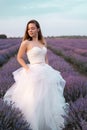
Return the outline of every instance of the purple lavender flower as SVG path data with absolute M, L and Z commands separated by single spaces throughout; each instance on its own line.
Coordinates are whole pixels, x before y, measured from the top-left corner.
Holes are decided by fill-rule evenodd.
M 87 130 L 87 97 L 85 98 L 80 98 L 75 102 L 74 103 L 70 102 L 69 107 L 66 107 L 65 109 L 66 115 L 64 117 L 66 122 L 65 123 L 65 129 L 63 130 Z M 69 108 L 68 110 L 66 109 Z
M 4 103 L 2 99 L 0 99 L 0 130 L 30 130 L 30 127 L 26 120 L 24 120 L 24 117 L 20 110 L 17 108 L 13 108 L 13 105 L 12 104 L 8 105 L 7 104 L 5 101 Z

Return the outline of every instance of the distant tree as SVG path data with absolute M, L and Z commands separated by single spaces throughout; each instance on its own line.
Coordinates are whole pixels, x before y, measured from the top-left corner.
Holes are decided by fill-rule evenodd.
M 6 39 L 8 37 L 4 34 L 0 34 L 0 39 Z

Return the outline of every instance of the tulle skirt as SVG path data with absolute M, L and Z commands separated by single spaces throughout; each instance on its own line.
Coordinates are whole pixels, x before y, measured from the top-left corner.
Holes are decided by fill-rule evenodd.
M 65 83 L 65 81 L 62 77 L 59 71 L 56 70 L 49 65 L 44 63 L 40 63 L 42 64 L 28 64 L 29 68 L 30 68 L 29 71 L 27 71 L 22 67 L 13 72 L 15 83 L 9 88 L 4 96 L 4 101 L 7 101 L 8 103 L 12 102 L 14 103 L 14 107 L 18 107 L 22 112 L 23 113 L 25 118 L 30 125 L 32 129 L 33 130 L 62 130 L 61 125 L 63 128 L 64 122 L 64 118 L 61 116 L 65 114 L 64 110 L 65 102 L 65 100 L 63 94 L 64 89 L 66 81 Z

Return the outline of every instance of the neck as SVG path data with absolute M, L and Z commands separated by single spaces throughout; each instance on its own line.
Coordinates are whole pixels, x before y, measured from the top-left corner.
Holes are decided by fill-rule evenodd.
M 36 42 L 38 41 L 38 35 L 34 36 L 36 37 L 32 37 L 32 40 Z
M 38 40 L 38 38 L 33 38 L 32 40 L 37 42 Z

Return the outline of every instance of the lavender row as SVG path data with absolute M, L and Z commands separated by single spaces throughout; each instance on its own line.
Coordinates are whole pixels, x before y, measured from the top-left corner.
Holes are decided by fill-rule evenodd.
M 73 76 L 77 76 L 80 74 L 76 71 L 75 71 L 73 67 L 61 57 L 57 55 L 55 55 L 52 51 L 48 49 L 48 55 L 49 63 L 54 69 L 59 70 L 62 74 L 64 78 L 67 78 L 72 75 Z
M 72 38 L 68 39 L 70 38 L 46 38 L 47 42 L 53 45 L 58 47 L 59 46 L 63 48 L 65 48 L 70 49 L 71 47 L 71 50 L 79 49 L 83 49 L 83 50 L 87 49 L 87 38 L 82 39 L 84 38 L 76 39 L 77 38 L 70 39 Z
M 10 45 L 10 46 L 18 44 L 21 42 L 21 38 L 11 38 L 13 39 L 9 38 L 7 39 L 0 39 L 0 47 L 3 46 Z
M 78 98 L 78 100 L 77 100 L 73 103 L 74 102 L 70 102 L 69 107 L 67 104 L 67 107 L 65 109 L 66 114 L 67 115 L 63 116 L 65 120 L 64 126 L 66 127 L 62 130 L 87 130 L 87 97 L 84 98 L 80 97 L 82 98 Z
M 0 130 L 31 130 L 30 127 L 31 126 L 27 123 L 28 122 L 24 120 L 24 117 L 20 110 L 17 108 L 13 108 L 13 106 L 14 105 L 10 104 L 9 105 L 1 99 L 0 100 Z
M 18 49 L 20 45 L 21 39 L 12 39 L 8 38 L 10 39 L 0 39 L 0 66 L 1 66 L 5 63 L 7 62 L 10 57 L 15 55 L 16 54 Z
M 87 56 L 87 39 L 73 39 L 63 38 L 65 39 L 61 38 L 48 38 L 46 39 L 49 44 L 50 45 L 55 47 L 59 50 L 64 51 L 62 52 L 66 52 L 70 51 L 79 55 L 81 55 L 85 57 Z
M 15 46 L 19 44 L 20 44 L 21 40 L 22 39 L 0 39 L 0 51 L 5 50 L 3 49 L 7 49 L 13 46 Z
M 76 59 L 77 60 L 82 62 L 85 63 L 87 62 L 87 57 L 84 56 L 87 56 L 87 43 L 87 39 L 61 39 L 61 40 L 60 42 L 60 39 L 53 38 L 55 39 L 47 39 L 48 45 L 53 47 L 60 51 L 61 52 L 68 57 L 69 55 Z M 84 54 L 83 55 L 79 55 L 76 53 L 75 52 L 76 50 L 74 49 L 77 49 L 79 53 L 83 54 L 82 53 L 83 51 Z M 79 48 L 76 48 L 77 46 Z M 84 53 L 85 51 L 86 53 Z M 61 42 L 62 41 L 62 44 Z
M 75 53 L 74 53 L 71 51 L 64 52 L 61 47 L 60 49 L 58 46 L 58 48 L 48 44 L 48 48 L 52 50 L 55 54 L 62 56 L 66 61 L 70 63 L 76 68 L 77 68 L 78 71 L 87 75 L 87 57 L 85 57 L 78 55 Z
M 14 45 L 16 46 L 13 46 L 7 49 L 5 49 L 1 51 L 0 52 L 0 66 L 1 66 L 9 60 L 9 58 L 10 58 L 16 54 L 19 48 L 19 45 Z
M 3 45 L 0 46 L 0 51 L 3 51 L 1 50 L 7 49 L 11 47 L 17 45 L 12 43 L 12 45 L 8 43 L 9 44 Z

